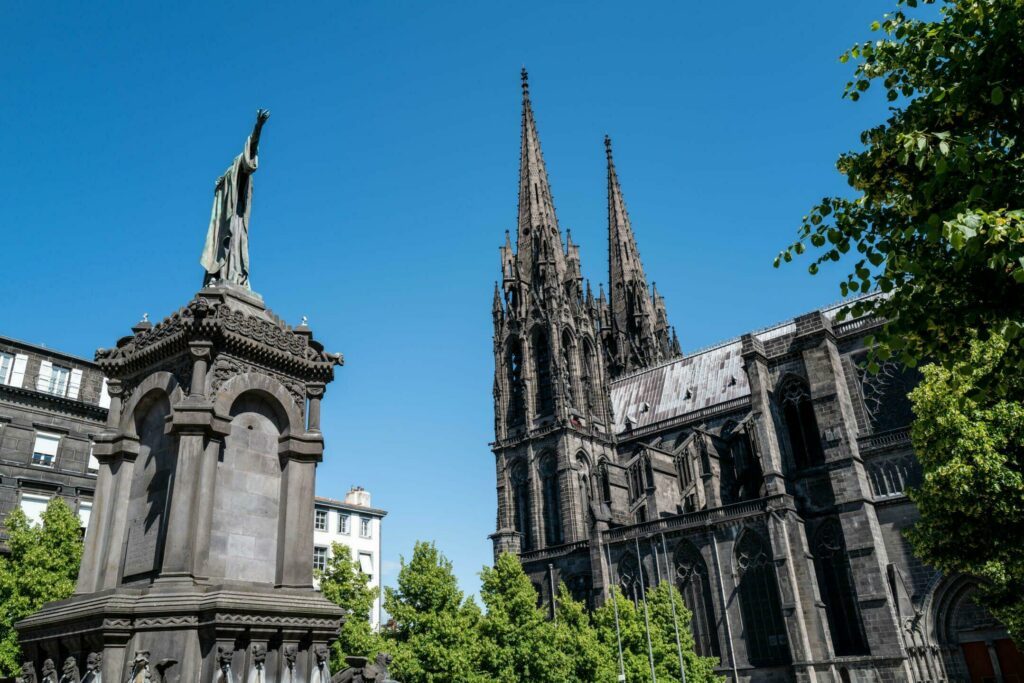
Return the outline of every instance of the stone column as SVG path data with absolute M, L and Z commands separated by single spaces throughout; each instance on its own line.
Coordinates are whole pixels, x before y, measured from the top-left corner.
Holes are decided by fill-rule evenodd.
M 308 399 L 308 405 L 307 428 L 309 432 L 320 432 L 321 412 L 321 401 L 325 391 L 325 385 L 322 383 L 312 383 L 306 385 L 306 392 Z
M 123 436 L 118 443 L 119 450 L 111 468 L 113 479 L 110 495 L 111 502 L 105 520 L 106 536 L 99 544 L 100 552 L 97 582 L 97 590 L 116 587 L 120 581 L 120 572 L 125 548 L 128 507 L 127 502 L 130 495 L 135 463 L 139 450 L 138 440 Z
M 313 528 L 315 471 L 322 452 L 322 442 L 320 442 L 321 453 L 301 452 L 286 450 L 281 454 L 283 465 L 281 481 L 281 512 L 279 517 L 276 583 L 280 587 L 308 588 L 312 586 L 312 571 L 313 537 L 309 530 Z M 293 445 L 286 442 L 281 445 L 287 449 Z
M 754 335 L 748 334 L 742 336 L 742 355 L 750 389 L 750 397 L 753 414 L 753 427 L 755 454 L 761 462 L 766 490 L 769 495 L 785 492 L 785 480 L 782 468 L 782 459 L 778 444 L 773 412 L 769 395 L 771 380 L 763 345 Z
M 85 539 L 82 564 L 79 573 L 75 593 L 91 593 L 98 589 L 97 583 L 102 559 L 101 549 L 105 545 L 113 501 L 114 478 L 111 461 L 105 456 L 97 456 L 99 467 L 94 498 L 94 506 L 90 520 L 91 533 L 87 533 Z
M 204 341 L 194 341 L 189 344 L 189 349 L 193 362 L 193 367 L 191 380 L 189 390 L 189 397 L 201 397 L 205 396 L 206 379 L 209 363 L 211 356 L 212 342 Z
M 195 503 L 195 526 L 192 545 L 193 553 L 193 575 L 198 579 L 209 578 L 209 549 L 214 508 L 214 500 L 216 489 L 217 468 L 218 458 L 223 446 L 222 435 L 207 438 L 198 472 L 197 491 Z

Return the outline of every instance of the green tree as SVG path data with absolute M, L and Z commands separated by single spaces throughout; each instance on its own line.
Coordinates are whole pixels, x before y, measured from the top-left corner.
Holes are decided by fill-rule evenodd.
M 1000 366 L 1010 344 L 995 335 L 986 341 L 973 341 L 969 357 L 948 369 L 935 365 L 924 367 L 922 383 L 910 394 L 917 418 L 912 429 L 913 443 L 924 472 L 923 483 L 909 494 L 919 507 L 923 519 L 908 532 L 916 552 L 926 561 L 946 573 L 961 572 L 983 578 L 980 596 L 996 617 L 1003 621 L 1019 644 L 1024 636 L 1024 535 L 1024 404 L 1016 400 L 979 397 L 976 386 Z M 1024 377 L 1017 372 L 1002 379 L 1011 395 L 1024 395 Z
M 53 497 L 42 515 L 42 525 L 31 525 L 21 509 L 15 509 L 9 514 L 5 523 L 10 551 L 9 557 L 0 557 L 0 675 L 13 676 L 20 668 L 20 650 L 14 625 L 19 620 L 31 615 L 48 602 L 69 597 L 74 591 L 83 548 L 79 519 L 61 498 Z
M 325 598 L 345 609 L 348 613 L 340 631 L 338 639 L 332 646 L 332 670 L 339 671 L 347 667 L 345 656 L 365 656 L 373 659 L 382 648 L 379 636 L 374 632 L 370 622 L 370 612 L 379 592 L 378 588 L 369 586 L 370 577 L 363 573 L 358 564 L 353 558 L 349 547 L 340 543 L 332 543 L 331 554 L 325 569 L 316 572 L 321 592 Z
M 695 653 L 693 637 L 690 628 L 691 613 L 685 606 L 677 589 L 667 581 L 647 591 L 647 607 L 651 647 L 658 682 L 680 682 L 680 675 L 675 623 L 678 623 L 679 642 L 682 649 L 687 683 L 699 683 L 723 681 L 712 672 L 718 662 L 715 658 L 701 657 Z M 613 596 L 594 612 L 593 617 L 599 640 L 609 652 L 617 669 L 618 663 L 615 610 L 618 610 L 618 630 L 626 679 L 630 683 L 642 683 L 650 680 L 650 662 L 643 602 L 637 605 L 624 597 L 618 587 L 613 587 Z M 672 617 L 673 601 L 676 615 L 674 623 Z
M 576 681 L 611 682 L 615 681 L 617 675 L 615 650 L 609 649 L 599 638 L 585 604 L 574 599 L 564 583 L 560 583 L 556 603 L 555 636 L 557 649 L 570 655 L 570 680 Z
M 481 598 L 487 610 L 480 624 L 482 654 L 481 667 L 491 680 L 501 683 L 517 683 L 521 681 L 560 683 L 571 680 L 572 657 L 559 647 L 555 625 L 537 605 L 537 593 L 514 555 L 506 553 L 499 557 L 494 567 L 485 567 L 481 573 Z
M 460 591 L 449 560 L 432 543 L 416 542 L 410 561 L 402 560 L 396 588 L 385 588 L 385 609 L 393 619 L 393 626 L 386 636 L 390 653 L 395 657 L 391 669 L 393 677 L 406 683 L 446 683 L 450 681 L 476 682 L 484 680 L 475 673 L 478 651 L 476 633 L 480 617 L 479 608 Z
M 849 310 L 854 315 L 873 313 L 885 320 L 871 364 L 893 357 L 910 366 L 930 360 L 949 368 L 969 353 L 965 345 L 975 335 L 1000 334 L 1009 342 L 996 371 L 977 382 L 999 390 L 1006 373 L 1024 370 L 1021 329 L 1024 294 L 1024 97 L 1024 4 L 1019 0 L 922 0 L 925 5 L 940 4 L 940 9 L 913 19 L 903 10 L 917 6 L 919 0 L 898 0 L 896 10 L 871 26 L 878 38 L 854 46 L 839 58 L 858 63 L 843 96 L 856 102 L 875 84 L 894 105 L 887 121 L 860 134 L 862 149 L 841 155 L 836 165 L 855 192 L 852 196 L 824 197 L 804 219 L 797 241 L 776 257 L 776 266 L 811 247 L 818 251 L 810 272 L 853 251 L 850 270 L 840 284 L 841 294 L 879 290 L 888 296 L 857 300 Z

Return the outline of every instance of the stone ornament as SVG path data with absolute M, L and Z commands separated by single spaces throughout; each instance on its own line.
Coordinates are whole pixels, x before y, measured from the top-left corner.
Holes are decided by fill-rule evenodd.
M 82 683 L 102 683 L 102 652 L 92 652 L 87 656 L 86 665 L 86 674 L 82 679 Z
M 389 678 L 388 670 L 392 660 L 392 655 L 385 653 L 379 653 L 373 664 L 368 664 L 368 659 L 364 657 L 347 657 L 346 662 L 350 667 L 335 675 L 331 680 L 332 683 L 398 683 Z
M 43 663 L 41 683 L 58 683 L 58 678 L 55 664 L 52 659 L 47 658 Z
M 59 683 L 81 683 L 81 678 L 77 663 L 74 657 L 67 657 L 62 668 L 62 674 L 59 680 Z
M 330 683 L 332 680 L 329 669 L 329 661 L 330 651 L 326 644 L 316 644 L 313 648 L 313 652 L 315 659 L 315 669 L 310 679 L 311 683 Z
M 220 672 L 218 680 L 222 683 L 234 683 L 231 666 L 234 652 L 221 646 L 218 646 L 218 657 L 217 661 Z
M 16 683 L 37 683 L 37 675 L 35 670 L 35 666 L 33 662 L 24 662 L 21 668 L 20 675 L 16 679 Z
M 266 647 L 261 644 L 256 644 L 252 645 L 253 664 L 248 676 L 247 683 L 266 683 L 265 663 L 266 657 Z

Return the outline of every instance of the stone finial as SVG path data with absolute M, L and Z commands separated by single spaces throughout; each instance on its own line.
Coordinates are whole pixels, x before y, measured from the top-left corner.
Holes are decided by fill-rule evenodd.
M 305 314 L 301 317 L 301 321 L 300 325 L 304 327 L 309 325 L 308 324 L 308 318 Z

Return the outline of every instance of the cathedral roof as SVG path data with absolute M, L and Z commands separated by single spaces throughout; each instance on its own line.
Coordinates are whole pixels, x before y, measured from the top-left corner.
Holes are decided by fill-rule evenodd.
M 741 355 L 741 339 L 737 337 L 721 343 L 619 378 L 611 382 L 610 389 L 615 433 L 639 429 L 689 415 L 748 397 L 750 390 Z M 756 338 L 763 342 L 793 333 L 796 329 L 795 320 L 791 319 L 752 333 Z M 834 319 L 839 310 L 852 302 L 848 300 L 820 309 L 827 318 Z

